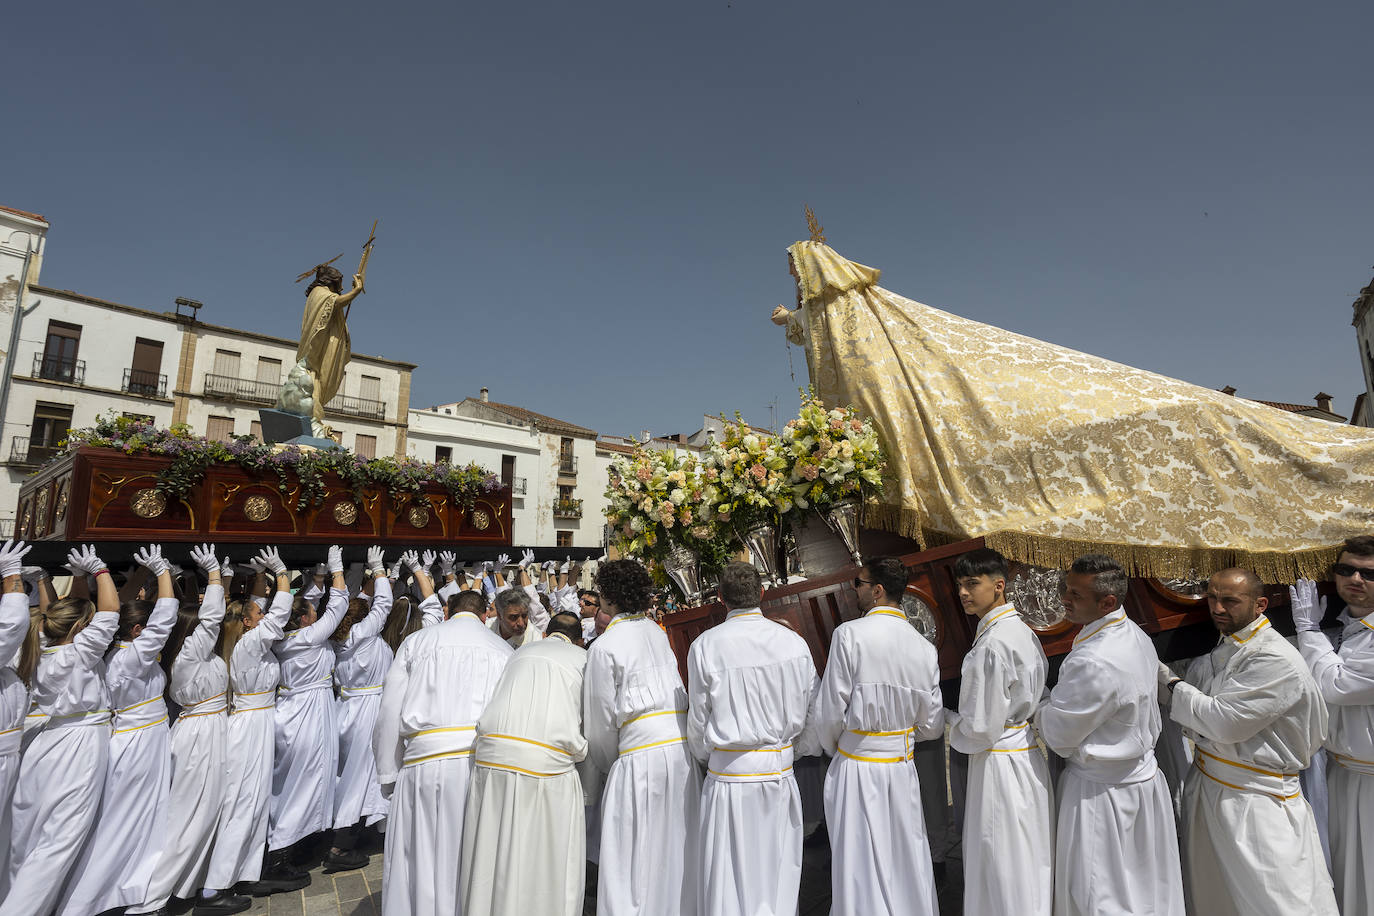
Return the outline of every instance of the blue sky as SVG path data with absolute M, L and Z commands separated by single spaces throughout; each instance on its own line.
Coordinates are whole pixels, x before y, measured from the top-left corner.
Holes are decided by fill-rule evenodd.
M 1345 414 L 1362 385 L 1349 304 L 1374 271 L 1374 129 L 1368 36 L 1374 33 L 1374 4 L 772 4 L 727 0 L 709 3 L 455 4 L 299 3 L 21 4 L 5 11 L 7 91 L 0 95 L 0 203 L 45 214 L 52 223 L 43 282 L 142 307 L 168 310 L 177 295 L 204 300 L 204 321 L 295 337 L 303 298 L 296 274 L 343 249 L 351 263 L 374 217 L 382 220 L 365 296 L 349 317 L 355 350 L 416 362 L 412 406 L 458 399 L 489 386 L 492 397 L 613 433 L 692 431 L 703 413 L 739 410 L 761 426 L 794 413 L 797 398 L 781 333 L 766 320 L 773 305 L 793 299 L 783 249 L 804 234 L 803 201 L 815 207 L 836 250 L 884 271 L 883 285 L 905 296 L 1008 329 L 1215 388 L 1230 384 L 1252 398 L 1304 402 L 1323 389 Z M 805 383 L 805 358 L 793 349 L 796 382 Z

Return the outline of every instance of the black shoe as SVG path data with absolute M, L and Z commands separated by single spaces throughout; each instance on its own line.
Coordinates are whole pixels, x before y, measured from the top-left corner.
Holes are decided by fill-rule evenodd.
M 252 902 L 249 897 L 236 895 L 222 890 L 210 898 L 199 898 L 191 912 L 193 916 L 223 916 L 243 912 L 251 907 Z
M 268 896 L 274 894 L 299 890 L 312 884 L 310 874 L 292 875 L 284 874 L 280 875 L 264 874 L 260 880 L 239 882 L 233 889 L 236 894 L 248 895 L 254 897 Z
M 370 860 L 368 854 L 355 850 L 341 850 L 337 852 L 330 852 L 323 861 L 323 872 L 327 874 L 343 871 L 360 869 L 367 865 Z

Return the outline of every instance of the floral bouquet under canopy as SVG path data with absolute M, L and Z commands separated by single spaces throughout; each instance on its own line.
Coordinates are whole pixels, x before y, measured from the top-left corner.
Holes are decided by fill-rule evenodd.
M 797 506 L 789 479 L 789 457 L 781 447 L 781 441 L 773 435 L 753 429 L 737 416 L 736 421 L 725 425 L 721 441 L 713 443 L 702 457 L 703 466 L 717 474 L 714 480 L 718 494 L 716 518 L 742 532 L 760 524 L 774 524 Z
M 805 392 L 799 416 L 786 424 L 781 436 L 780 450 L 786 457 L 793 499 L 798 509 L 813 507 L 821 511 L 842 500 L 855 498 L 864 499 L 881 490 L 885 459 L 871 420 L 862 418 L 853 407 L 839 407 L 828 409 L 813 393 Z
M 674 543 L 681 544 L 698 553 L 703 571 L 715 572 L 724 567 L 729 552 L 730 533 L 725 524 L 730 516 L 721 517 L 717 511 L 721 492 L 716 484 L 720 474 L 715 469 L 706 467 L 697 455 L 685 452 L 640 450 L 612 462 L 610 483 L 606 492 L 608 502 L 606 517 L 614 544 L 625 554 L 662 563 Z

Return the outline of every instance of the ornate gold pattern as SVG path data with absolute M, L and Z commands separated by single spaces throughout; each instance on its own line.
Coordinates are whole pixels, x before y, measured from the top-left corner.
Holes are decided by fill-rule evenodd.
M 473 527 L 480 531 L 486 530 L 491 525 L 491 518 L 489 514 L 486 510 L 480 508 L 472 510 L 471 519 Z
M 64 519 L 68 507 L 70 492 L 70 480 L 64 479 L 58 484 L 58 493 L 54 513 L 55 521 L 60 522 Z
M 825 243 L 825 238 L 823 232 L 823 228 L 819 222 L 812 208 L 808 205 L 804 205 L 804 209 L 808 227 L 810 241 L 814 242 Z
M 51 495 L 50 487 L 44 485 L 37 495 L 36 502 L 34 532 L 35 537 L 43 537 L 47 532 L 47 526 L 48 512 Z
M 147 519 L 157 518 L 165 512 L 167 503 L 165 496 L 154 488 L 143 488 L 134 492 L 129 504 L 135 515 Z
M 1344 538 L 1370 530 L 1374 518 L 1374 435 L 1368 430 L 1304 417 L 974 322 L 896 295 L 876 285 L 880 271 L 846 260 L 822 243 L 803 241 L 790 247 L 804 304 L 797 321 L 815 391 L 829 405 L 853 405 L 876 422 L 889 458 L 882 503 L 872 507 L 866 522 L 930 544 L 980 537 L 1012 559 L 1061 569 L 1083 552 L 1107 553 L 1133 575 L 1178 578 L 1236 564 L 1250 566 L 1267 582 L 1291 582 L 1299 575 L 1320 579 Z
M 261 522 L 270 517 L 272 510 L 270 502 L 266 497 L 259 495 L 248 496 L 244 503 L 244 514 L 250 521 Z
M 338 524 L 346 526 L 351 526 L 356 523 L 358 516 L 358 507 L 356 503 L 344 501 L 336 503 L 333 510 L 333 517 Z
M 32 519 L 32 503 L 26 500 L 21 505 L 19 524 L 19 534 L 28 537 L 30 529 L 30 523 Z
M 407 517 L 408 521 L 411 526 L 417 529 L 423 529 L 429 524 L 430 518 L 430 513 L 427 509 L 417 506 L 413 506 L 408 510 Z

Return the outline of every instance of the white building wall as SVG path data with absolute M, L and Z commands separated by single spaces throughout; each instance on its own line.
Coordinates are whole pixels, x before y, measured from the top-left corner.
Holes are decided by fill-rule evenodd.
M 546 458 L 537 432 L 530 425 L 513 425 L 447 413 L 442 405 L 434 410 L 410 410 L 407 455 L 428 462 L 436 461 L 436 448 L 450 448 L 454 466 L 474 462 L 496 474 L 500 475 L 503 455 L 514 455 L 514 478 L 512 543 L 518 547 L 553 545 L 551 500 L 544 500 L 541 507 L 538 489 L 532 485 L 545 473 Z
M 15 324 L 19 317 L 21 303 L 28 304 L 25 292 L 27 285 L 38 283 L 48 223 L 0 208 L 0 373 L 8 370 L 8 360 Z

